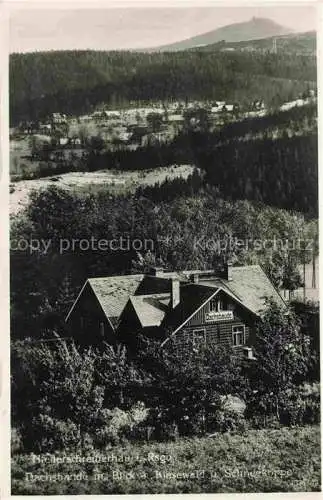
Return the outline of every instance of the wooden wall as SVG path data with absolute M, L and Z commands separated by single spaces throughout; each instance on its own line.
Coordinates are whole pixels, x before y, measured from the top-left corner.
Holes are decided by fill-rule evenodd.
M 68 319 L 66 325 L 69 332 L 76 342 L 83 345 L 98 345 L 105 341 L 111 343 L 115 343 L 115 333 L 101 307 L 90 285 L 87 283 L 78 301 Z M 102 329 L 99 323 L 103 323 L 104 327 L 104 335 L 102 335 Z
M 232 326 L 244 325 L 245 329 L 245 346 L 252 344 L 252 331 L 255 320 L 254 316 L 225 294 L 218 294 L 224 305 L 224 309 L 233 312 L 233 320 L 206 320 L 206 315 L 210 310 L 209 302 L 204 306 L 172 337 L 172 341 L 176 347 L 185 346 L 192 346 L 194 338 L 194 330 L 201 328 L 205 328 L 206 336 L 206 343 L 232 348 L 234 353 L 240 356 L 243 354 L 243 346 L 233 346 Z

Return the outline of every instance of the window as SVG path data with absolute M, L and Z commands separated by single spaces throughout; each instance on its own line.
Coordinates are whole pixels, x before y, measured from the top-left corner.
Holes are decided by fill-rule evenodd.
M 217 311 L 217 301 L 216 299 L 212 299 L 209 304 L 209 308 L 210 312 Z
M 232 335 L 233 347 L 241 346 L 245 344 L 245 328 L 243 325 L 239 325 L 237 326 L 233 326 L 232 329 Z
M 205 343 L 206 341 L 205 328 L 201 328 L 193 330 L 193 343 L 195 344 L 203 342 Z
M 101 337 L 104 337 L 105 335 L 105 327 L 104 322 L 100 322 L 99 327 L 100 325 L 100 333 Z
M 212 312 L 219 312 L 223 310 L 224 310 L 223 303 L 221 299 L 219 298 L 215 298 L 211 300 L 209 304 L 209 311 Z

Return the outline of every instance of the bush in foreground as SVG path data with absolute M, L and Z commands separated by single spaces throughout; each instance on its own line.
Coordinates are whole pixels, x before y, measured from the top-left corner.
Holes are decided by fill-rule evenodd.
M 195 493 L 275 492 L 320 491 L 320 430 L 318 426 L 308 426 L 303 428 L 284 428 L 277 430 L 252 430 L 242 434 L 228 434 L 218 435 L 214 438 L 181 438 L 175 442 L 142 444 L 127 443 L 107 449 L 103 455 L 98 449 L 81 456 L 88 459 L 92 457 L 92 461 L 76 462 L 74 454 L 68 455 L 61 453 L 40 456 L 28 455 L 16 455 L 12 462 L 12 494 L 110 494 Z M 37 479 L 37 474 L 50 474 L 44 481 Z M 65 476 L 60 480 L 52 480 L 57 472 Z M 26 473 L 34 474 L 27 478 Z

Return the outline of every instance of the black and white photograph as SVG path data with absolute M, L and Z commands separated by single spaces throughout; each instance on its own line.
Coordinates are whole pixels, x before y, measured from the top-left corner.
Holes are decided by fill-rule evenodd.
M 306 493 L 321 492 L 319 264 L 318 87 L 319 6 L 317 2 L 205 3 L 137 4 L 128 5 L 13 2 L 8 9 L 8 167 L 10 282 L 10 427 L 11 495 L 94 495 L 159 494 Z

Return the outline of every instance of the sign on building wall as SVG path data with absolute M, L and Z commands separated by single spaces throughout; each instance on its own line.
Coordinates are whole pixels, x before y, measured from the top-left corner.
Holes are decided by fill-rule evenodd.
M 205 321 L 216 321 L 231 320 L 235 319 L 233 317 L 233 311 L 231 310 L 228 310 L 224 311 L 212 311 L 205 313 Z

